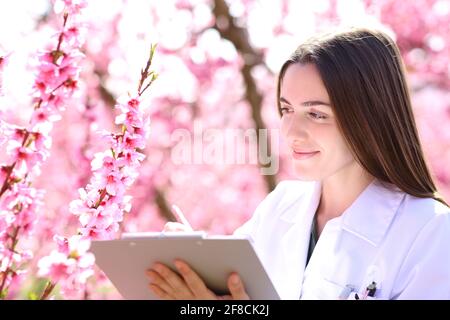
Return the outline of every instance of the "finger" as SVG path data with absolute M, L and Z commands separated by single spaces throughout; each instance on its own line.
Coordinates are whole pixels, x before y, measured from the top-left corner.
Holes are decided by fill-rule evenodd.
M 166 300 L 174 300 L 174 298 L 166 292 L 156 285 L 153 284 L 149 284 L 149 288 L 160 298 Z
M 222 295 L 224 296 L 219 296 L 217 297 L 219 301 L 220 300 L 231 300 L 233 299 L 231 295 Z
M 187 227 L 180 223 L 176 222 L 167 222 L 164 227 L 163 231 L 188 231 Z
M 184 280 L 193 294 L 196 298 L 207 299 L 215 299 L 217 298 L 215 294 L 207 288 L 203 281 L 194 270 L 190 268 L 188 264 L 180 260 L 175 260 L 175 264 L 177 268 L 180 272 Z
M 193 297 L 192 293 L 184 281 L 178 275 L 165 265 L 160 263 L 156 263 L 152 269 L 156 271 L 172 288 L 172 294 L 175 298 L 180 299 L 192 299 Z
M 147 270 L 147 272 L 146 273 L 151 282 L 151 284 L 155 285 L 159 287 L 167 293 L 169 294 L 173 294 L 172 292 L 173 290 L 171 286 L 155 271 L 153 270 Z
M 228 281 L 228 285 L 232 298 L 236 300 L 248 300 L 250 299 L 246 292 L 243 284 L 239 276 L 235 273 L 234 273 L 229 277 Z

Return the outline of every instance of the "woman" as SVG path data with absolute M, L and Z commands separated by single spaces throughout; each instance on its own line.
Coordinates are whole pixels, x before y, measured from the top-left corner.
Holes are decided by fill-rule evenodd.
M 352 29 L 346 31 L 313 38 L 300 46 L 281 69 L 278 82 L 278 106 L 281 117 L 281 131 L 289 146 L 298 180 L 281 182 L 261 203 L 250 220 L 235 232 L 250 236 L 257 252 L 282 299 L 450 299 L 450 208 L 438 194 L 425 160 L 418 136 L 399 50 L 394 42 L 382 32 L 364 29 Z M 150 288 L 163 299 L 249 298 L 241 280 L 236 274 L 231 275 L 229 281 L 230 297 L 216 297 L 187 264 L 178 261 L 180 276 L 158 263 L 148 273 L 151 282 Z

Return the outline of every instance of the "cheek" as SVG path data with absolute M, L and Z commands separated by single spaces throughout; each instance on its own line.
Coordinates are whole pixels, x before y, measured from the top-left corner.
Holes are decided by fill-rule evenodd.
M 353 162 L 353 157 L 348 147 L 340 133 L 336 128 L 320 126 L 320 127 L 311 128 L 310 134 L 314 138 L 315 144 L 321 151 L 318 157 L 309 159 L 310 160 L 298 161 L 292 159 L 294 171 L 297 177 L 303 180 L 320 180 L 332 175 L 341 169 Z
M 350 151 L 344 139 L 340 133 L 334 126 L 331 130 L 323 131 L 320 140 L 325 152 L 327 155 L 327 157 L 342 159 L 347 159 L 351 156 Z
M 280 131 L 281 135 L 283 138 L 287 138 L 287 136 L 290 120 L 288 115 L 284 115 L 281 119 L 280 124 Z
M 325 152 L 324 162 L 322 164 L 325 171 L 329 171 L 329 173 L 339 170 L 344 167 L 348 165 L 354 161 L 353 156 L 348 146 L 340 134 L 337 131 L 334 135 L 334 139 L 329 139 L 326 145 L 323 145 Z

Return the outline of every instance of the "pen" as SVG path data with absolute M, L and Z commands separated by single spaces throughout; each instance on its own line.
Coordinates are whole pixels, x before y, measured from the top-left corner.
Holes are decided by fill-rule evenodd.
M 175 216 L 179 222 L 186 226 L 191 230 L 193 230 L 190 224 L 184 215 L 179 207 L 174 204 L 172 204 L 172 208 Z
M 374 297 L 375 295 L 376 290 L 377 290 L 376 286 L 376 282 L 373 281 L 367 288 L 367 292 L 369 297 Z
M 374 297 L 377 289 L 376 286 L 377 285 L 376 282 L 373 281 L 372 283 L 368 285 L 366 289 L 362 298 L 363 299 L 367 299 L 369 297 Z

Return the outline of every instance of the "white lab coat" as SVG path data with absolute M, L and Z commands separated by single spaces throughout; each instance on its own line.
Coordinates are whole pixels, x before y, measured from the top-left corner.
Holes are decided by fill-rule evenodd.
M 353 299 L 356 293 L 361 297 L 369 284 L 374 280 L 378 286 L 374 298 L 387 299 L 450 299 L 450 209 L 436 200 L 429 198 L 425 199 L 412 196 L 374 180 L 341 216 L 327 221 L 305 270 L 305 266 L 313 217 L 318 206 L 321 192 L 321 183 L 316 181 L 283 181 L 261 202 L 251 219 L 235 231 L 236 234 L 249 236 L 269 276 L 282 299 Z M 344 293 L 346 286 L 353 288 L 350 295 Z

